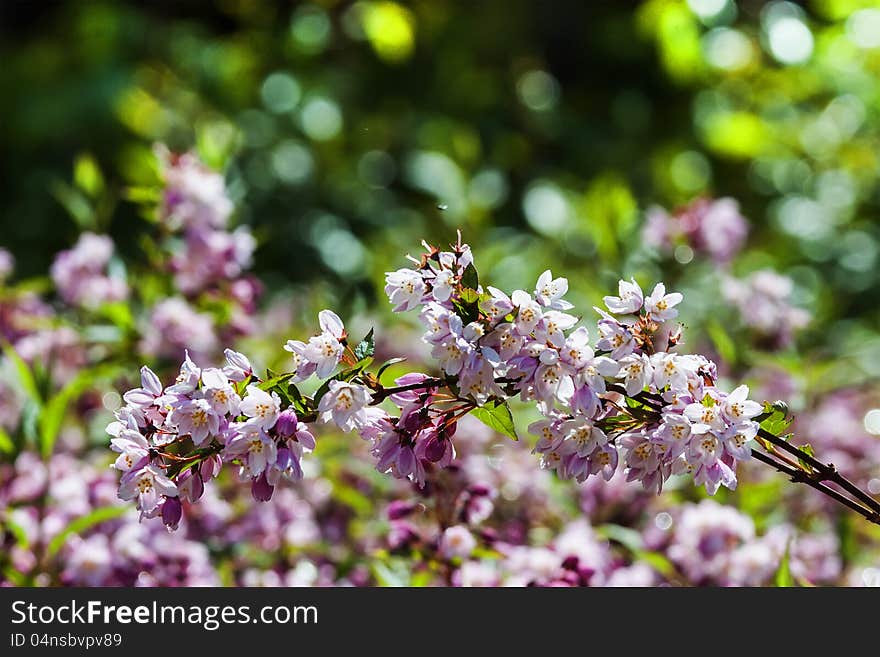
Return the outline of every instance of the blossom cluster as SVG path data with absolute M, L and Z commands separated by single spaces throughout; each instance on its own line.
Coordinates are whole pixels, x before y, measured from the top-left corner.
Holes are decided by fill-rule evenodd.
M 729 392 L 716 387 L 716 365 L 701 355 L 679 355 L 680 327 L 673 325 L 683 295 L 667 291 L 661 282 L 647 296 L 635 280 L 619 282 L 618 295 L 605 297 L 594 342 L 566 299 L 568 281 L 545 270 L 532 291 L 516 290 L 511 293 L 480 284 L 470 248 L 459 240 L 446 252 L 426 244 L 426 252 L 409 267 L 386 274 L 386 292 L 396 311 L 418 310 L 426 331 L 423 337 L 439 366 L 440 375 L 411 371 L 387 387 L 380 379 L 385 366 L 370 374 L 374 350 L 372 334 L 352 345 L 342 320 L 329 309 L 318 313 L 320 331 L 306 341 L 289 340 L 284 347 L 292 356 L 292 371 L 259 381 L 246 357 L 227 349 L 227 368 L 202 370 L 187 356 L 176 383 L 166 389 L 149 369 L 142 370 L 142 387 L 125 394 L 126 405 L 109 428 L 122 477 L 119 495 L 136 500 L 144 517 L 162 516 L 169 527 L 178 524 L 182 499 L 193 503 L 224 462 L 235 463 L 258 501 L 270 498 L 280 478 L 301 479 L 300 457 L 316 445 L 309 424 L 330 423 L 367 441 L 378 471 L 425 486 L 432 474 L 455 462 L 454 436 L 460 419 L 471 413 L 499 431 L 516 435 L 508 403 L 514 397 L 535 404 L 543 419 L 529 426 L 543 467 L 563 478 L 583 482 L 595 474 L 609 481 L 617 471 L 658 493 L 669 476 L 688 473 L 713 495 L 720 486 L 735 488 L 737 461 L 749 458 L 763 406 L 749 399 L 746 385 Z M 296 386 L 312 378 L 321 380 L 313 397 L 303 395 Z
M 226 349 L 227 365 L 223 368 L 201 368 L 187 356 L 173 385 L 164 387 L 156 374 L 146 367 L 141 370 L 141 387 L 125 392 L 125 405 L 116 412 L 116 419 L 106 430 L 112 436 L 111 448 L 119 454 L 114 466 L 123 473 L 119 485 L 119 498 L 135 501 L 142 517 L 160 517 L 169 528 L 176 528 L 182 516 L 182 502 L 196 502 L 203 495 L 206 482 L 217 476 L 224 462 L 238 465 L 240 479 L 250 482 L 254 499 L 269 500 L 280 479 L 302 479 L 301 457 L 315 447 L 315 438 L 291 408 L 282 411 L 278 393 L 262 390 L 253 379 L 253 370 L 249 360 L 241 353 Z
M 749 457 L 758 426 L 752 419 L 761 413 L 762 405 L 748 399 L 748 387 L 741 386 L 729 393 L 715 386 L 716 366 L 703 356 L 675 353 L 680 331 L 669 323 L 677 316 L 682 294 L 668 293 L 661 282 L 646 296 L 635 280 L 619 282 L 619 296 L 604 297 L 607 310 L 599 309 L 598 340 L 591 346 L 589 333 L 569 311 L 573 305 L 564 299 L 568 286 L 567 278 L 555 278 L 549 270 L 540 276 L 532 293 L 520 289 L 508 294 L 496 288 L 466 285 L 473 259 L 466 245 L 458 245 L 453 252 L 439 252 L 431 247 L 415 268 L 388 273 L 385 291 L 397 311 L 417 309 L 427 330 L 424 337 L 458 396 L 478 407 L 505 401 L 516 394 L 524 401 L 535 401 L 543 419 L 528 428 L 538 439 L 534 450 L 542 455 L 542 466 L 555 470 L 561 477 L 583 481 L 596 473 L 610 480 L 622 459 L 628 479 L 639 479 L 646 488 L 659 491 L 671 474 L 689 473 L 712 494 L 721 485 L 736 487 L 735 462 Z
M 174 154 L 159 146 L 157 151 L 165 184 L 159 215 L 160 220 L 171 232 L 181 234 L 186 247 L 174 255 L 171 262 L 178 288 L 185 294 L 200 292 L 219 281 L 234 279 L 250 266 L 252 254 L 256 244 L 249 230 L 241 226 L 231 233 L 226 230 L 234 206 L 228 196 L 222 175 L 209 169 L 192 153 Z
M 141 348 L 145 354 L 177 359 L 185 349 L 198 356 L 209 357 L 215 353 L 224 339 L 230 339 L 253 332 L 252 319 L 261 290 L 260 282 L 246 275 L 257 243 L 245 225 L 229 231 L 228 224 L 234 208 L 222 175 L 208 168 L 192 153 L 175 154 L 158 145 L 156 152 L 164 185 L 157 215 L 166 238 L 163 243 L 167 255 L 165 265 L 172 276 L 175 294 L 162 300 L 153 307 L 145 327 Z M 228 302 L 228 317 L 219 327 L 212 314 L 199 310 L 193 303 L 201 298 Z M 217 335 L 220 328 L 226 334 Z
M 332 423 L 345 432 L 355 431 L 369 443 L 379 471 L 389 473 L 398 478 L 410 478 L 421 485 L 425 484 L 426 468 L 447 466 L 455 456 L 451 440 L 456 430 L 455 411 L 451 409 L 439 409 L 438 385 L 426 374 L 414 372 L 395 379 L 396 388 L 387 393 L 387 397 L 397 407 L 398 413 L 393 416 L 375 404 L 380 401 L 367 384 L 373 382 L 355 377 L 351 379 L 330 379 L 321 398 L 315 401 L 317 420 Z M 318 314 L 322 333 L 304 342 L 290 339 L 284 348 L 292 354 L 294 365 L 294 382 L 301 382 L 312 376 L 325 378 L 335 371 L 340 362 L 347 358 L 346 349 L 353 354 L 347 344 L 347 333 L 341 320 L 333 311 L 325 310 Z M 357 374 L 360 370 L 356 366 L 353 371 Z
M 83 232 L 72 247 L 57 254 L 49 271 L 57 300 L 50 300 L 32 280 L 13 281 L 15 259 L 11 252 L 0 248 L 0 337 L 32 372 L 41 392 L 49 397 L 77 377 L 84 381 L 92 370 L 104 370 L 114 359 L 125 355 L 119 349 L 130 338 L 137 341 L 138 352 L 154 358 L 180 360 L 187 349 L 195 359 L 217 358 L 222 346 L 253 331 L 259 319 L 256 306 L 262 288 L 257 280 L 244 274 L 253 248 L 253 240 L 245 230 L 225 231 L 233 207 L 221 175 L 208 170 L 192 153 L 175 156 L 161 147 L 157 149 L 163 176 L 162 201 L 155 210 L 162 240 L 157 251 L 150 254 L 152 267 L 147 273 L 123 262 L 110 235 Z M 16 364 L 3 353 L 0 357 L 0 427 L 10 433 L 22 428 L 31 390 L 17 384 Z M 137 277 L 149 278 L 135 288 L 129 284 Z M 211 245 L 212 257 L 203 257 L 205 244 Z M 205 285 L 190 285 L 194 275 L 201 279 Z

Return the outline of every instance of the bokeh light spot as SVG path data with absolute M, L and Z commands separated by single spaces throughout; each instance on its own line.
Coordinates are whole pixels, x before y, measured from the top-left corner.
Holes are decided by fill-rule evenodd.
M 753 61 L 754 51 L 751 40 L 739 30 L 728 28 L 718 28 L 710 31 L 703 37 L 703 47 L 706 58 L 710 65 L 718 69 L 729 71 L 737 71 L 746 67 Z
M 300 86 L 293 76 L 285 72 L 276 72 L 269 75 L 265 80 L 261 88 L 261 98 L 266 108 L 273 113 L 280 114 L 293 110 L 297 105 L 301 96 Z
M 532 70 L 523 74 L 517 82 L 517 93 L 522 103 L 530 109 L 537 112 L 549 110 L 555 107 L 559 101 L 560 91 L 559 84 L 555 78 L 547 72 L 539 70 Z
M 814 42 L 812 33 L 805 23 L 799 19 L 791 16 L 785 16 L 773 21 L 768 28 L 767 35 L 771 54 L 780 62 L 786 64 L 799 64 L 808 60 L 813 52 Z
M 665 531 L 671 528 L 673 524 L 673 518 L 669 513 L 665 512 L 661 512 L 656 515 L 655 520 L 655 526 L 659 529 Z
M 567 227 L 571 218 L 570 206 L 563 192 L 555 185 L 551 183 L 539 183 L 532 186 L 526 193 L 523 199 L 523 208 L 527 221 L 536 231 L 548 235 L 556 235 Z
M 313 159 L 309 150 L 301 144 L 293 140 L 284 140 L 274 150 L 271 157 L 273 171 L 280 180 L 287 183 L 301 183 L 311 175 L 313 168 Z
M 880 409 L 872 409 L 865 414 L 864 421 L 864 427 L 867 432 L 873 435 L 880 435 Z
M 670 175 L 673 182 L 680 190 L 687 192 L 697 192 L 703 190 L 709 182 L 711 171 L 709 162 L 703 154 L 696 151 L 684 151 L 673 158 L 670 165 Z
M 328 44 L 331 36 L 332 26 L 327 13 L 319 7 L 312 5 L 307 5 L 298 9 L 292 19 L 290 29 L 291 36 L 298 50 L 307 54 L 315 54 L 324 50 Z
M 871 49 L 880 47 L 880 9 L 874 8 L 869 8 L 858 11 L 852 14 L 847 21 L 846 26 L 847 34 L 851 41 L 861 48 L 866 49 Z
M 334 138 L 340 133 L 343 123 L 342 114 L 337 104 L 328 98 L 317 97 L 309 100 L 302 109 L 300 117 L 302 129 L 308 137 L 316 141 L 326 141 Z
M 415 20 L 411 12 L 395 2 L 364 2 L 361 14 L 363 31 L 376 53 L 383 59 L 390 61 L 398 61 L 406 59 L 411 55 L 415 44 Z

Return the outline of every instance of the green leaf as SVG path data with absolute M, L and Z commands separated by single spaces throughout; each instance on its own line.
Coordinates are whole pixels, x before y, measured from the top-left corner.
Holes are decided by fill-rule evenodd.
M 340 482 L 333 484 L 332 493 L 333 498 L 341 504 L 351 509 L 357 514 L 361 516 L 368 517 L 373 509 L 373 501 L 367 495 L 353 487 Z
M 38 445 L 38 424 L 41 413 L 42 407 L 40 403 L 32 399 L 29 399 L 25 401 L 21 416 L 21 429 L 25 444 L 32 447 Z
M 761 428 L 779 437 L 785 438 L 789 435 L 787 431 L 793 419 L 787 416 L 788 408 L 784 402 L 775 402 L 773 403 L 765 402 L 763 412 L 754 419 L 760 423 Z
M 201 457 L 209 456 L 210 451 L 209 447 L 204 449 L 198 450 L 197 454 L 200 458 L 185 462 L 177 462 L 173 463 L 168 467 L 167 476 L 172 479 L 179 476 L 188 470 L 198 466 L 206 459 Z
M 372 328 L 364 338 L 354 349 L 354 354 L 356 359 L 361 360 L 374 355 L 375 351 L 374 332 Z
M 604 263 L 618 262 L 621 252 L 621 245 L 626 244 L 638 222 L 638 204 L 626 180 L 617 172 L 605 171 L 592 180 L 582 197 L 573 199 L 576 204 L 576 216 L 581 217 L 579 229 L 587 234 L 595 244 L 600 261 Z M 561 234 L 551 235 L 557 239 L 564 239 Z
M 475 305 L 478 310 L 478 304 L 480 300 L 480 295 L 475 289 L 469 288 L 464 288 L 461 293 L 460 298 L 463 303 L 471 311 Z
M 668 578 L 676 575 L 676 569 L 673 563 L 666 557 L 662 554 L 658 552 L 639 550 L 633 552 L 635 558 L 646 563 L 663 576 Z
M 63 182 L 57 181 L 52 187 L 52 192 L 56 199 L 64 208 L 81 229 L 90 230 L 95 230 L 95 214 L 94 209 L 87 196 L 82 191 Z
M 401 560 L 390 560 L 387 564 L 381 561 L 375 561 L 372 565 L 373 574 L 376 579 L 379 586 L 388 587 L 406 587 L 410 585 L 410 568 Z
M 38 422 L 40 451 L 44 458 L 50 456 L 62 426 L 69 404 L 77 399 L 100 379 L 107 378 L 118 372 L 120 368 L 115 365 L 105 365 L 81 371 L 56 394 L 48 400 L 40 414 Z
M 17 545 L 22 549 L 27 550 L 29 546 L 29 543 L 27 535 L 23 527 L 11 519 L 7 510 L 7 512 L 3 520 L 4 527 L 14 538 Z
M 290 389 L 292 385 L 286 385 L 289 380 L 296 374 L 293 372 L 278 374 L 272 370 L 267 368 L 267 379 L 258 384 L 258 388 L 269 393 L 274 392 L 279 396 L 282 402 L 282 408 L 287 408 L 293 403 L 294 397 L 291 396 Z M 299 391 L 294 388 L 298 396 Z
M 620 544 L 633 555 L 634 559 L 642 561 L 646 563 L 663 576 L 668 578 L 675 575 L 676 569 L 673 563 L 666 557 L 660 553 L 644 549 L 644 543 L 641 533 L 631 528 L 609 523 L 596 527 L 596 533 L 601 537 Z
M 299 405 L 302 405 L 304 399 L 302 394 L 294 383 L 289 383 L 287 387 L 287 391 L 288 395 L 291 400 Z
M 107 303 L 100 307 L 99 314 L 109 320 L 120 329 L 124 331 L 129 331 L 135 328 L 135 324 L 129 304 L 122 302 Z
M 641 534 L 634 529 L 615 524 L 605 524 L 596 528 L 597 535 L 608 540 L 614 541 L 624 546 L 626 549 L 635 554 L 643 550 L 643 540 Z
M 491 403 L 485 406 L 475 408 L 471 413 L 476 418 L 497 432 L 507 436 L 515 441 L 519 441 L 516 431 L 512 415 L 507 402 L 496 403 L 492 407 Z
M 427 570 L 423 570 L 413 574 L 409 584 L 410 587 L 418 588 L 419 587 L 427 587 L 431 586 L 434 578 L 431 572 Z
M 28 397 L 38 403 L 42 400 L 37 383 L 32 370 L 19 355 L 12 346 L 11 344 L 4 340 L 3 343 L 3 352 L 12 362 L 15 367 L 19 380 L 19 384 Z
M 815 453 L 810 443 L 805 443 L 802 445 L 798 446 L 799 449 L 811 457 L 815 457 Z M 802 459 L 798 458 L 799 461 L 802 467 L 803 467 L 809 471 L 812 471 L 812 466 Z
M 468 288 L 475 291 L 479 288 L 479 279 L 477 271 L 472 262 L 464 270 L 461 277 L 461 283 L 464 288 Z
M 795 584 L 790 569 L 790 544 L 788 544 L 779 566 L 774 576 L 774 585 L 777 587 L 793 587 Z
M 384 372 L 390 367 L 395 364 L 403 362 L 407 360 L 405 357 L 396 357 L 389 360 L 382 364 L 377 373 L 377 379 L 381 377 Z
M 479 316 L 479 305 L 481 297 L 478 291 L 479 281 L 477 272 L 473 264 L 469 264 L 465 269 L 461 277 L 461 283 L 462 289 L 460 295 L 453 300 L 453 306 L 456 312 L 466 324 L 477 320 Z
M 479 316 L 478 297 L 474 291 L 465 289 L 462 293 L 461 297 L 453 300 L 453 307 L 457 314 L 462 320 L 464 324 L 468 324 L 477 320 Z M 468 294 L 473 291 L 473 295 Z
M 15 444 L 10 435 L 4 430 L 0 427 L 0 453 L 11 454 L 15 452 Z
M 109 506 L 98 508 L 84 516 L 80 516 L 72 521 L 58 534 L 51 540 L 47 548 L 47 557 L 53 557 L 63 546 L 67 538 L 73 534 L 79 534 L 102 523 L 119 517 L 128 512 L 130 507 L 127 505 Z
M 125 199 L 134 203 L 155 203 L 161 200 L 162 194 L 160 189 L 156 187 L 138 186 L 134 186 L 124 189 L 124 195 Z
M 11 566 L 4 567 L 2 571 L 3 575 L 13 584 L 18 587 L 23 587 L 28 586 L 28 578 L 10 565 Z
M 279 375 L 275 375 L 271 370 L 267 370 L 267 379 L 262 382 L 258 385 L 259 389 L 267 392 L 280 385 L 286 382 L 295 375 L 295 372 L 286 373 Z
M 29 293 L 41 295 L 49 293 L 53 288 L 52 280 L 47 276 L 35 276 L 20 281 L 14 285 L 10 285 L 4 282 L 4 292 L 19 293 Z
M 90 154 L 85 153 L 79 155 L 74 164 L 74 182 L 77 187 L 93 198 L 99 196 L 104 189 L 104 179 L 100 169 L 96 161 Z
M 730 363 L 735 363 L 737 354 L 735 343 L 720 323 L 716 321 L 711 321 L 707 324 L 706 329 L 715 349 L 724 361 Z
M 248 375 L 244 380 L 234 383 L 233 387 L 239 396 L 243 396 L 247 388 L 253 381 L 253 375 Z

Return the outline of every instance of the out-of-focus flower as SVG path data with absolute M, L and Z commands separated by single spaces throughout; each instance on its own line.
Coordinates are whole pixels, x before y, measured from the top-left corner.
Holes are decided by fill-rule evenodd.
M 159 217 L 173 230 L 184 228 L 224 228 L 233 210 L 233 205 L 226 193 L 223 176 L 207 168 L 194 153 L 175 154 L 159 144 L 155 149 L 160 162 L 165 188 Z
M 107 268 L 114 251 L 113 241 L 107 236 L 86 232 L 81 234 L 77 243 L 71 250 L 63 251 L 56 256 L 51 268 L 52 279 L 62 299 L 69 304 L 89 309 L 95 309 L 106 303 L 125 300 L 128 295 L 128 287 L 124 279 L 108 275 Z
M 189 350 L 196 358 L 208 357 L 218 349 L 218 342 L 212 317 L 206 313 L 199 312 L 182 298 L 172 297 L 161 301 L 153 308 L 149 318 L 143 328 L 143 337 L 141 343 L 141 349 L 145 354 L 156 357 L 173 359 L 180 358 L 185 350 Z
M 712 199 L 699 198 L 671 214 L 657 206 L 648 209 L 641 237 L 645 243 L 669 255 L 677 245 L 686 245 L 695 251 L 703 254 L 719 264 L 729 263 L 743 247 L 749 230 L 748 221 L 741 215 L 737 201 L 731 198 Z
M 459 558 L 463 559 L 469 557 L 472 553 L 476 546 L 476 541 L 472 533 L 465 526 L 457 525 L 446 529 L 441 537 L 439 549 L 441 554 L 447 558 Z
M 744 324 L 758 333 L 762 338 L 770 341 L 771 346 L 782 347 L 789 345 L 792 341 L 796 332 L 806 326 L 810 320 L 810 315 L 804 310 L 793 305 L 791 299 L 794 286 L 792 279 L 770 270 L 760 270 L 743 279 L 726 278 L 721 289 L 726 300 L 735 305 Z

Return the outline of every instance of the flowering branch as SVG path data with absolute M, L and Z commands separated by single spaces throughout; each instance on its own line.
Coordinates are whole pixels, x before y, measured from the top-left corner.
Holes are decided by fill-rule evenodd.
M 728 392 L 717 387 L 716 365 L 703 356 L 676 353 L 682 327 L 673 324 L 682 295 L 668 292 L 661 282 L 646 296 L 636 281 L 620 281 L 618 295 L 605 297 L 595 346 L 564 298 L 569 282 L 544 271 L 531 293 L 519 289 L 510 294 L 480 283 L 470 248 L 460 239 L 446 252 L 429 245 L 413 267 L 387 273 L 385 291 L 397 313 L 417 309 L 441 376 L 412 372 L 396 379 L 392 388 L 381 385 L 380 377 L 393 359 L 371 374 L 374 352 L 373 331 L 353 347 L 341 318 L 328 309 L 319 313 L 320 332 L 305 341 L 289 340 L 285 346 L 294 361 L 292 371 L 259 379 L 246 356 L 227 349 L 227 367 L 201 370 L 188 356 L 174 385 L 164 388 L 150 369 L 142 369 L 142 387 L 128 392 L 116 422 L 108 428 L 121 472 L 120 497 L 136 500 L 144 517 L 160 516 L 172 528 L 181 520 L 181 500 L 196 502 L 206 481 L 217 475 L 223 464 L 233 464 L 257 500 L 269 500 L 280 480 L 302 478 L 301 458 L 316 447 L 311 425 L 329 423 L 368 442 L 378 471 L 424 486 L 431 474 L 452 464 L 456 456 L 453 441 L 459 418 L 472 414 L 498 432 L 517 438 L 508 402 L 515 397 L 535 403 L 543 418 L 527 428 L 538 438 L 532 452 L 541 455 L 541 465 L 565 479 L 611 478 L 623 460 L 625 477 L 659 493 L 669 476 L 686 473 L 713 495 L 720 486 L 736 488 L 736 462 L 753 457 L 818 490 L 880 525 L 880 504 L 803 448 L 795 447 L 768 429 L 786 425 L 777 409 L 750 401 L 746 385 Z M 314 377 L 324 380 L 312 398 L 301 394 L 296 384 Z M 849 497 L 823 483 L 839 485 Z

